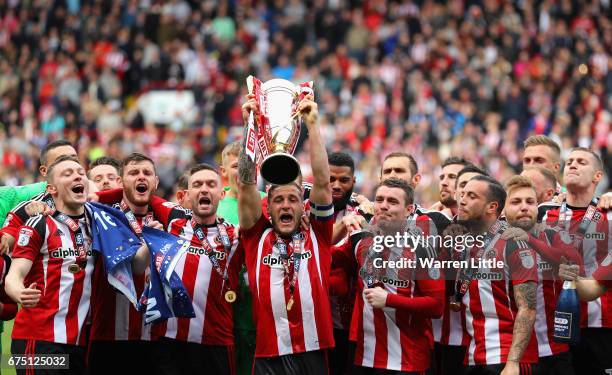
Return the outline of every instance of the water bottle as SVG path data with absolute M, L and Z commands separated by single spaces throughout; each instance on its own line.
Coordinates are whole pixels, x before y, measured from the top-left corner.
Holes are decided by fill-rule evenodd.
M 569 281 L 565 280 L 559 297 L 554 315 L 554 330 L 553 337 L 556 342 L 570 344 L 575 344 L 579 342 L 580 338 L 580 304 L 575 281 Z

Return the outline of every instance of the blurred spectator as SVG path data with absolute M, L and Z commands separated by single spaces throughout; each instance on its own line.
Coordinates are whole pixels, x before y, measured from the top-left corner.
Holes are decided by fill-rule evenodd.
M 390 1 L 372 0 L 352 2 L 314 0 L 307 6 L 299 0 L 243 1 L 128 0 L 117 2 L 71 1 L 0 1 L 0 183 L 9 184 L 28 183 L 37 177 L 36 153 L 46 142 L 62 137 L 76 143 L 85 162 L 103 154 L 119 158 L 131 151 L 144 151 L 158 162 L 162 192 L 170 193 L 175 179 L 190 163 L 215 160 L 223 146 L 241 134 L 240 106 L 246 92 L 245 79 L 250 73 L 265 81 L 276 76 L 298 82 L 313 80 L 325 138 L 331 151 L 347 151 L 357 160 L 357 189 L 368 195 L 376 182 L 381 159 L 389 152 L 401 150 L 415 154 L 423 179 L 417 191 L 417 201 L 425 205 L 436 200 L 435 183 L 440 161 L 451 155 L 463 156 L 486 167 L 495 178 L 503 179 L 520 169 L 520 143 L 531 134 L 548 134 L 566 149 L 576 145 L 592 147 L 601 153 L 610 171 L 612 144 L 612 26 L 609 1 L 585 0 L 501 2 L 493 0 L 478 2 Z M 194 117 L 177 112 L 169 123 L 151 123 L 137 107 L 139 96 L 155 89 L 194 92 Z M 307 141 L 298 150 L 298 160 L 307 147 Z

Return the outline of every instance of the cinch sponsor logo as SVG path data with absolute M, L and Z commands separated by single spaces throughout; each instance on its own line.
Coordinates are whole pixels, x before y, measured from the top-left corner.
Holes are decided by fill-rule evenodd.
M 410 285 L 408 281 L 392 279 L 385 276 L 381 277 L 381 282 L 399 288 L 406 288 Z
M 78 250 L 74 249 L 65 249 L 61 248 L 63 249 L 57 249 L 50 252 L 50 256 L 54 258 L 61 258 L 76 257 L 80 256 Z M 87 256 L 92 256 L 92 252 L 93 251 L 89 250 L 87 252 Z
M 474 275 L 474 279 L 481 280 L 501 280 L 504 278 L 503 277 L 502 273 L 498 272 L 476 272 Z
M 551 264 L 547 262 L 539 262 L 538 265 L 538 269 L 541 270 L 552 270 L 553 268 Z
M 280 256 L 273 255 L 271 254 L 267 254 L 263 259 L 262 263 L 271 267 L 278 265 L 281 265 L 282 263 Z M 307 251 L 301 254 L 300 259 L 303 260 L 308 259 L 312 257 L 311 251 Z M 293 261 L 293 256 L 289 257 L 289 262 L 292 263 Z
M 206 251 L 203 248 L 199 247 L 194 247 L 190 246 L 187 250 L 187 254 L 188 253 L 201 256 L 206 255 Z M 214 253 L 216 258 L 220 260 L 224 260 L 226 258 L 226 254 L 227 253 L 214 250 L 213 251 Z
M 605 234 L 598 232 L 595 232 L 591 233 L 585 233 L 584 238 L 584 239 L 597 240 L 605 240 Z M 576 235 L 574 234 L 570 234 L 570 238 L 573 240 L 575 239 Z

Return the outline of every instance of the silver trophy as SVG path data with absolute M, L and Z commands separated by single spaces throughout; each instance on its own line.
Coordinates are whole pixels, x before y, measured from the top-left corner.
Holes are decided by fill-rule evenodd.
M 255 94 L 259 112 L 254 121 L 257 129 L 258 163 L 260 167 L 261 176 L 270 183 L 279 185 L 291 183 L 297 179 L 300 173 L 300 167 L 297 159 L 293 156 L 300 133 L 301 123 L 301 117 L 297 110 L 299 102 L 304 96 L 312 92 L 312 82 L 296 85 L 289 81 L 282 79 L 273 79 L 262 83 L 250 75 L 247 79 L 249 91 Z

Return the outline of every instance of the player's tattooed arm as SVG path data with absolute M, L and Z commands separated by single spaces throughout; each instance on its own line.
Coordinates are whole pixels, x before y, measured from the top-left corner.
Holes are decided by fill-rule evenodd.
M 237 178 L 238 196 L 238 208 L 239 224 L 241 229 L 245 230 L 254 226 L 262 214 L 261 199 L 256 187 L 257 176 L 255 160 L 251 160 L 246 152 L 245 143 L 247 139 L 247 135 L 248 127 L 246 123 L 246 117 L 250 111 L 256 108 L 254 96 L 248 94 L 247 101 L 242 108 L 245 119 L 245 124 L 243 142 L 238 161 L 238 174 Z
M 536 316 L 536 282 L 528 282 L 513 286 L 514 294 L 516 303 L 518 310 L 514 323 L 512 344 L 508 356 L 508 362 L 519 362 L 530 340 Z
M 250 185 L 256 185 L 256 165 L 255 161 L 250 159 L 245 150 L 246 145 L 247 133 L 248 128 L 245 125 L 243 138 L 243 142 L 239 156 L 238 163 L 238 178 L 240 183 Z

